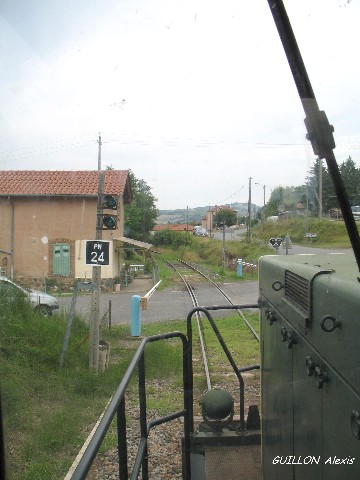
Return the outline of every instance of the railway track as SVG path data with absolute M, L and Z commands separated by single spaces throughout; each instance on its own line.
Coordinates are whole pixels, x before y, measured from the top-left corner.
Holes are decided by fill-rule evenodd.
M 184 261 L 178 260 L 179 261 L 175 264 L 168 262 L 167 261 L 168 265 L 176 271 L 185 285 L 187 290 L 189 294 L 194 308 L 198 307 L 200 306 L 196 296 L 195 291 L 189 279 L 194 276 L 193 273 L 194 271 L 201 278 L 203 274 L 198 270 L 192 267 Z M 205 344 L 201 326 L 201 314 L 198 312 L 195 313 L 200 345 L 206 380 L 207 388 L 209 390 L 212 388 L 210 375 L 209 370 Z
M 251 324 L 244 315 L 243 309 L 248 308 L 257 308 L 257 305 L 253 304 L 239 306 L 234 304 L 231 299 L 221 287 L 207 275 L 202 272 L 197 268 L 190 264 L 178 259 L 176 263 L 167 262 L 169 266 L 179 275 L 187 290 L 191 299 L 194 309 L 202 306 L 198 298 L 201 294 L 195 285 L 200 281 L 206 281 L 214 287 L 214 299 L 220 302 L 225 300 L 226 304 L 201 307 L 212 311 L 225 310 L 230 310 L 237 313 L 258 343 L 260 337 Z M 200 347 L 201 357 L 206 380 L 207 391 L 211 389 L 212 385 L 205 339 L 202 326 L 202 317 L 203 315 L 201 311 L 195 311 L 196 321 Z
M 196 279 L 205 280 L 213 285 L 216 290 L 220 295 L 220 298 L 224 298 L 228 303 L 228 305 L 221 305 L 222 308 L 225 308 L 229 306 L 233 310 L 240 316 L 247 326 L 257 341 L 259 341 L 259 335 L 248 321 L 243 313 L 242 309 L 248 306 L 242 306 L 242 308 L 233 308 L 237 306 L 231 301 L 231 299 L 222 288 L 207 275 L 202 272 L 197 268 L 190 264 L 179 259 L 176 264 L 167 263 L 181 275 L 188 289 L 192 290 L 195 297 L 196 298 L 194 287 L 190 280 L 198 280 Z M 257 305 L 252 304 L 248 307 L 253 308 L 257 308 Z M 197 304 L 193 306 L 200 306 L 198 301 L 196 299 Z M 191 278 L 191 272 L 193 273 Z M 194 279 L 194 274 L 196 275 Z
M 170 470 L 172 478 L 182 479 L 181 460 L 178 439 L 183 433 L 183 426 L 180 422 L 171 422 L 162 425 L 162 430 L 155 430 L 149 440 L 149 447 L 151 454 L 150 472 L 154 474 L 154 478 L 170 478 Z M 209 309 L 230 309 L 236 311 L 247 326 L 256 340 L 258 340 L 258 335 L 246 318 L 241 308 L 235 305 L 224 291 L 208 276 L 193 266 L 182 261 L 167 264 L 177 272 L 189 293 L 194 309 L 201 308 L 199 298 L 201 293 L 195 284 L 207 280 L 214 288 L 214 298 L 221 300 L 225 299 L 228 305 L 205 307 Z M 90 473 L 89 480 L 99 480 L 105 478 L 118 478 L 119 470 L 119 459 L 118 450 L 115 448 L 98 457 Z M 200 376 L 202 382 L 204 375 L 202 366 L 204 366 L 207 390 L 213 389 L 212 382 L 206 350 L 206 339 L 203 334 L 201 312 L 195 312 L 201 350 L 201 361 L 198 361 L 197 370 L 192 373 Z M 138 443 L 139 432 L 135 420 L 139 419 L 139 406 L 133 406 L 131 401 L 127 401 L 127 415 L 134 419 L 134 424 L 127 427 L 128 442 L 127 449 L 134 458 Z M 239 386 L 234 385 L 233 380 L 229 379 L 223 364 L 217 365 L 217 367 L 232 386 L 234 390 L 228 389 L 235 399 L 239 391 Z M 197 418 L 195 422 L 200 422 L 200 411 L 191 411 L 191 418 Z M 72 470 L 76 468 L 77 461 L 76 459 L 66 478 L 70 480 L 72 476 Z M 194 400 L 193 405 L 198 404 L 201 397 L 194 394 Z M 244 417 L 244 408 L 241 408 L 240 400 L 240 423 Z M 243 305 L 242 308 L 257 308 L 257 305 Z M 256 396 L 258 401 L 258 381 L 256 381 Z M 237 370 L 244 372 L 251 367 Z M 240 399 L 243 386 L 240 385 Z M 84 453 L 80 451 L 79 455 L 80 459 Z M 159 412 L 153 412 L 156 418 Z M 155 382 L 156 388 L 159 388 L 159 384 Z M 250 404 L 254 404 L 253 399 Z

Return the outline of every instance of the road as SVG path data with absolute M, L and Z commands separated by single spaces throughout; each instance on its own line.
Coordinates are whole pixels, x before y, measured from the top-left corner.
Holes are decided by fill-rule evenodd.
M 192 303 L 186 290 L 179 287 L 157 291 L 150 297 L 148 304 L 148 309 L 141 312 L 142 323 L 161 321 L 185 319 L 192 308 Z M 134 294 L 142 296 L 151 289 L 152 285 L 150 280 L 146 283 L 134 280 L 127 290 L 116 293 L 102 294 L 100 300 L 100 319 L 105 315 L 111 303 L 111 318 L 112 324 L 130 324 L 131 314 L 131 300 Z M 258 281 L 249 281 L 251 282 L 219 283 L 234 303 L 238 304 L 257 303 L 258 295 Z M 330 249 L 307 247 L 294 245 L 292 249 L 287 250 L 289 255 L 300 254 L 349 253 L 351 249 Z M 195 285 L 201 299 L 201 305 L 210 306 L 215 303 L 213 287 L 209 284 L 200 282 Z M 79 295 L 76 304 L 76 311 L 86 319 L 90 318 L 91 302 L 91 295 Z M 60 307 L 60 311 L 69 312 L 72 297 L 58 297 Z M 286 255 L 286 250 L 280 247 L 278 251 L 278 255 Z
M 235 230 L 231 228 L 226 228 L 225 231 L 225 241 L 231 241 L 242 240 L 246 234 L 246 228 L 237 229 Z M 217 240 L 222 240 L 223 238 L 223 232 L 220 230 L 216 230 L 211 233 L 211 237 Z
M 332 249 L 324 248 L 318 248 L 307 246 L 293 245 L 292 248 L 288 249 L 288 255 L 303 254 L 318 254 L 341 253 L 351 253 L 353 249 L 331 248 Z M 281 246 L 278 250 L 278 254 L 282 255 L 286 255 L 286 248 Z M 274 254 L 276 254 L 276 250 L 274 247 Z
M 148 301 L 148 309 L 141 311 L 141 319 L 143 323 L 149 323 L 159 321 L 186 319 L 189 312 L 193 307 L 189 296 L 185 289 L 166 289 L 155 292 Z M 134 294 L 142 296 L 149 290 L 136 289 L 136 279 L 127 292 L 126 290 L 118 293 L 102 294 L 100 300 L 100 318 L 102 318 L 109 308 L 109 302 L 111 302 L 111 320 L 112 324 L 130 324 L 131 314 L 131 300 Z M 258 281 L 251 282 L 219 283 L 235 304 L 256 303 L 258 296 Z M 199 282 L 195 284 L 195 289 L 201 298 L 201 304 L 205 306 L 210 306 L 214 304 L 214 289 L 210 284 Z M 86 319 L 90 318 L 91 304 L 91 295 L 78 295 L 76 303 L 76 312 Z M 60 311 L 69 312 L 71 301 L 71 297 L 58 297 L 60 307 Z M 223 304 L 226 304 L 225 299 Z

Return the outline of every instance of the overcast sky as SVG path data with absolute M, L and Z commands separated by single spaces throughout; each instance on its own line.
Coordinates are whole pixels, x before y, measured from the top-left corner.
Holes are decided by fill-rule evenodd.
M 267 200 L 273 187 L 302 184 L 315 158 L 305 136 L 304 113 L 266 0 L 7 0 L 0 0 L 0 119 L 0 168 L 7 170 L 95 170 L 98 166 L 98 134 L 102 136 L 102 168 L 111 165 L 116 169 L 130 169 L 151 186 L 160 210 L 248 201 L 249 177 L 252 177 L 252 200 L 260 206 L 263 201 L 263 184 Z M 284 0 L 318 102 L 335 128 L 336 158 L 340 163 L 350 156 L 360 167 L 360 61 L 360 2 L 341 0 Z

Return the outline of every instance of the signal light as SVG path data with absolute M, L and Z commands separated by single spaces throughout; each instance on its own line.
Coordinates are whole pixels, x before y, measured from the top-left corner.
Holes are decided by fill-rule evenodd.
M 114 196 L 110 195 L 104 195 L 102 198 L 102 209 L 106 209 L 117 210 L 117 200 Z
M 115 230 L 117 226 L 117 215 L 103 214 L 102 219 L 102 230 Z
M 118 200 L 116 196 L 110 195 L 101 195 L 101 214 L 99 211 L 98 218 L 98 228 L 102 230 L 115 230 L 117 227 L 117 216 Z M 116 213 L 112 214 L 108 213 L 102 213 L 106 210 L 116 210 Z

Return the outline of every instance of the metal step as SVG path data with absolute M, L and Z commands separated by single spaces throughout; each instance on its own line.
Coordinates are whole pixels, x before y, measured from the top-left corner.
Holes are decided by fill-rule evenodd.
M 257 405 L 250 407 L 246 422 L 246 429 L 242 429 L 240 419 L 236 416 L 222 424 L 217 422 L 203 421 L 196 417 L 194 418 L 196 427 L 195 433 L 190 436 L 191 480 L 261 480 L 261 447 L 260 419 Z
M 261 460 L 260 445 L 244 445 L 235 447 L 229 446 L 225 447 L 219 446 L 206 448 L 203 454 L 195 453 L 191 453 L 191 478 L 195 480 L 261 480 Z
M 226 447 L 208 448 L 205 452 L 205 480 L 261 480 L 261 462 L 260 445 L 244 445 L 240 447 Z
M 191 478 L 194 480 L 261 480 L 261 465 L 260 430 L 247 431 L 242 434 L 226 430 L 220 433 L 213 432 L 197 432 L 191 439 Z
M 240 447 L 212 447 L 206 449 L 204 455 L 191 453 L 191 478 L 195 480 L 261 480 L 261 462 L 260 445 L 244 445 Z

